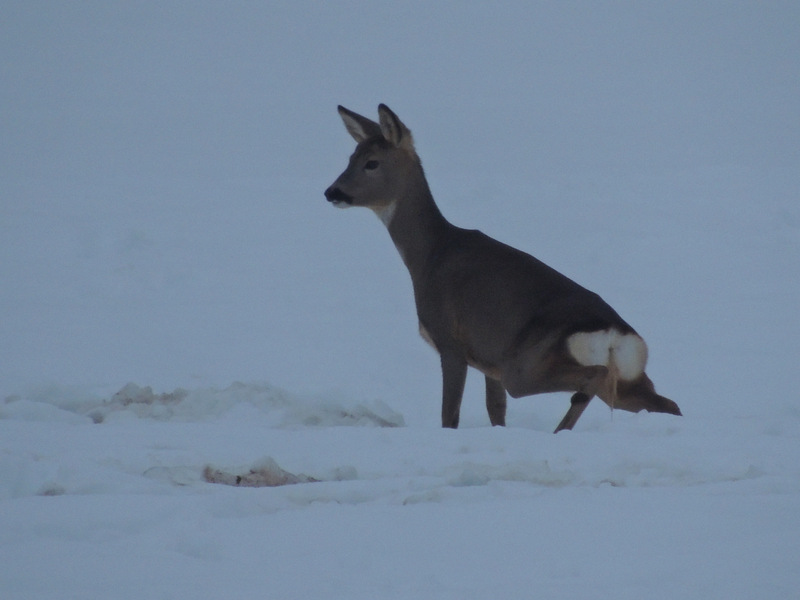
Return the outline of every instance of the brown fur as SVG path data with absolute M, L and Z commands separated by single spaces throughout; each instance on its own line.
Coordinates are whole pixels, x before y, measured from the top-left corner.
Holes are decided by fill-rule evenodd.
M 613 346 L 599 348 L 597 364 L 580 363 L 567 342 L 574 333 L 611 332 L 615 335 L 596 338 L 602 341 L 638 334 L 599 297 L 533 257 L 476 231 L 458 228 L 444 219 L 430 192 L 410 131 L 386 105 L 380 105 L 378 123 L 339 106 L 339 110 L 346 127 L 358 144 L 347 168 L 325 192 L 326 198 L 338 206 L 364 206 L 372 209 L 383 220 L 411 275 L 421 335 L 440 353 L 443 379 L 442 426 L 457 428 L 467 366 L 473 366 L 486 376 L 486 406 L 493 425 L 505 425 L 506 391 L 513 397 L 560 391 L 574 392 L 570 408 L 556 431 L 572 428 L 593 396 L 597 395 L 612 407 L 632 411 L 646 410 L 681 415 L 677 404 L 655 393 L 652 383 L 643 370 L 646 350 L 639 367 L 618 368 Z M 619 372 L 632 372 L 632 380 L 620 380 Z

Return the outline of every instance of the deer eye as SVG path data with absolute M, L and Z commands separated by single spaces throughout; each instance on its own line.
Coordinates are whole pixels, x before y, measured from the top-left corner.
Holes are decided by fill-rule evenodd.
M 377 169 L 380 163 L 376 160 L 369 160 L 365 163 L 364 168 L 366 170 L 373 170 Z

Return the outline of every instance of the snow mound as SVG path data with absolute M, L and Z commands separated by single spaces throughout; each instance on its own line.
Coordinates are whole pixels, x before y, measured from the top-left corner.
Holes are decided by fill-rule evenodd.
M 269 427 L 278 428 L 354 426 L 403 427 L 405 423 L 403 416 L 381 401 L 361 402 L 349 402 L 331 398 L 317 399 L 298 396 L 266 383 L 241 383 L 237 382 L 221 390 L 213 388 L 190 390 L 178 388 L 171 392 L 155 393 L 151 387 L 128 383 L 108 399 L 76 398 L 71 394 L 48 393 L 34 398 L 8 397 L 0 407 L 0 417 L 30 421 L 79 421 L 86 417 L 98 424 L 131 418 L 164 421 L 196 422 L 232 419 L 254 420 Z

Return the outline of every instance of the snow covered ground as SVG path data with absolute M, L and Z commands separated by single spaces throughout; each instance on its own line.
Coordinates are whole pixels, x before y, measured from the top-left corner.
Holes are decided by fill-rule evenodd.
M 5 3 L 0 12 L 0 586 L 3 600 L 83 598 L 790 598 L 800 594 L 800 392 L 800 119 L 800 10 L 795 3 L 501 3 L 290 3 L 265 6 L 200 3 Z M 566 393 L 510 401 L 507 428 L 489 428 L 479 376 L 469 378 L 459 431 L 439 429 L 439 361 L 417 335 L 409 278 L 382 225 L 366 210 L 333 211 L 321 194 L 344 167 L 353 145 L 334 109 L 338 103 L 370 116 L 385 101 L 412 129 L 435 196 L 447 218 L 521 247 L 602 295 L 649 340 L 649 373 L 661 393 L 677 401 L 686 416 L 614 413 L 593 402 L 573 432 L 550 433 L 568 406 Z

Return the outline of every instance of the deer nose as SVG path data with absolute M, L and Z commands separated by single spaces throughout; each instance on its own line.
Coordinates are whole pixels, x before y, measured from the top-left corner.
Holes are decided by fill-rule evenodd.
M 349 195 L 344 192 L 339 188 L 335 186 L 331 186 L 324 193 L 326 198 L 329 202 L 336 203 L 343 203 L 352 204 L 353 198 Z

